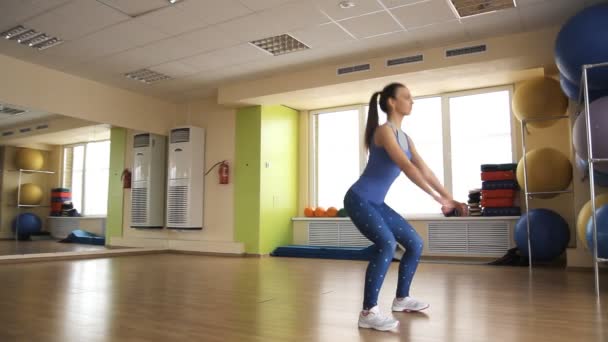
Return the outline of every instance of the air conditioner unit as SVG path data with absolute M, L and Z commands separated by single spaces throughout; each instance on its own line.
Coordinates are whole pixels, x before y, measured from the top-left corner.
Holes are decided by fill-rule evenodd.
M 204 139 L 205 133 L 202 128 L 190 126 L 173 128 L 170 133 L 168 175 L 167 214 L 166 227 L 170 229 L 187 229 L 194 230 L 203 228 L 204 155 L 205 151 Z
M 166 137 L 158 135 L 146 133 L 134 134 L 133 145 L 133 165 L 131 199 L 131 227 L 136 228 L 163 228 L 165 222 L 164 213 L 166 174 Z
M 163 228 L 165 223 L 164 207 L 165 199 L 165 174 L 167 149 L 166 138 L 155 134 L 144 133 L 133 136 L 133 174 L 131 190 L 131 228 Z

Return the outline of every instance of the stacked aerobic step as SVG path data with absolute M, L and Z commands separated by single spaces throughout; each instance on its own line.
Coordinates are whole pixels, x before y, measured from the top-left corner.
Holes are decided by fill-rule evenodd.
M 482 216 L 519 216 L 521 212 L 520 208 L 517 204 L 518 192 L 519 188 L 516 178 L 516 172 L 517 164 L 511 163 L 507 164 L 487 164 L 481 165 L 481 175 L 482 183 L 481 198 Z
M 482 215 L 481 206 L 481 189 L 473 189 L 469 191 L 468 200 L 469 216 L 480 216 Z

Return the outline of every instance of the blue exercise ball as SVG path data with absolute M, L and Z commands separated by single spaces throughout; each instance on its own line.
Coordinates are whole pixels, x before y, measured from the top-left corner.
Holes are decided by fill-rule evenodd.
M 594 180 L 595 184 L 601 187 L 608 187 L 608 174 L 595 170 L 594 171 Z M 588 162 L 584 159 L 578 156 L 578 154 L 575 154 L 576 164 L 577 169 L 581 172 L 586 175 L 588 172 Z
M 608 3 L 603 3 L 586 8 L 569 19 L 562 27 L 557 37 L 555 45 L 555 60 L 559 70 L 568 80 L 575 84 L 580 84 L 582 70 L 582 66 L 586 64 L 593 64 L 608 61 L 608 16 Z M 596 89 L 605 89 L 608 82 L 608 68 L 596 68 L 589 70 L 589 87 Z
M 583 103 L 584 99 L 580 93 L 580 89 L 579 86 L 573 83 L 564 76 L 565 75 L 560 74 L 560 85 L 562 90 L 567 97 L 572 100 L 578 103 L 580 94 L 580 101 Z M 589 89 L 589 101 L 591 102 L 599 98 L 604 96 L 608 96 L 608 85 L 605 89 Z
M 598 209 L 596 209 L 597 231 L 598 257 L 603 258 L 608 258 L 608 204 Z M 594 248 L 593 239 L 593 219 L 594 218 L 590 217 L 586 227 L 586 237 L 589 248 L 593 253 L 593 246 Z
M 13 232 L 17 232 L 17 222 L 18 224 L 18 234 L 20 239 L 28 239 L 30 235 L 41 231 L 42 227 L 42 222 L 40 218 L 36 215 L 31 213 L 22 213 L 17 216 L 13 221 L 12 226 Z
M 530 238 L 532 250 L 532 260 L 537 261 L 552 261 L 561 255 L 565 250 L 570 239 L 570 233 L 567 222 L 557 213 L 548 209 L 532 209 L 520 217 L 515 228 L 515 242 L 523 256 L 528 256 L 527 222 L 527 216 L 530 220 Z

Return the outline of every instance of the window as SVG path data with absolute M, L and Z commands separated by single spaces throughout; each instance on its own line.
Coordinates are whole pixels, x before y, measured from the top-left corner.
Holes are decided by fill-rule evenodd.
M 497 164 L 511 162 L 513 158 L 513 152 L 511 135 L 510 94 L 508 90 L 449 97 L 452 185 L 453 195 L 458 199 L 467 198 L 469 190 L 480 187 L 480 164 Z
M 437 177 L 458 200 L 466 201 L 469 189 L 481 187 L 480 165 L 487 163 L 508 163 L 513 161 L 513 143 L 511 127 L 511 90 L 508 86 L 469 92 L 447 94 L 416 99 L 411 115 L 404 118 L 402 128 L 413 141 L 418 152 Z M 355 182 L 364 169 L 367 161 L 367 152 L 363 145 L 363 141 L 368 105 L 359 105 L 349 107 L 316 111 L 312 112 L 314 146 L 311 150 L 311 193 L 315 205 L 324 207 L 341 206 L 344 195 L 349 187 Z M 421 214 L 440 214 L 440 207 L 432 198 L 414 184 L 402 172 L 386 195 L 386 203 L 403 215 Z M 386 122 L 386 115 L 380 112 L 380 125 Z
M 64 147 L 63 170 L 63 187 L 71 189 L 74 208 L 78 210 L 80 214 L 87 216 L 105 216 L 107 212 L 108 189 L 109 175 L 110 141 L 106 141 L 92 142 L 72 145 Z

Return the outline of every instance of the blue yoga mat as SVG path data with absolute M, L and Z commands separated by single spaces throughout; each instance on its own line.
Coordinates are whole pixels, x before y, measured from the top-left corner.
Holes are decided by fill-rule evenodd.
M 58 241 L 65 243 L 77 243 L 95 245 L 105 245 L 105 238 L 82 230 L 73 230 L 65 239 Z

